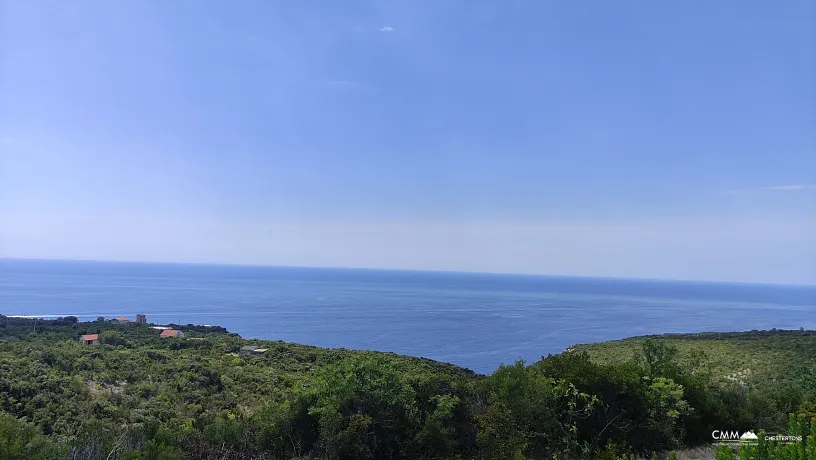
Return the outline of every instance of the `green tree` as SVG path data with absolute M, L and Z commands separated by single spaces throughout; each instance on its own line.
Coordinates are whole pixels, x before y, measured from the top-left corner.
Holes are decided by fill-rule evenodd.
M 63 457 L 67 453 L 49 440 L 35 427 L 0 411 L 0 459 L 9 460 L 47 460 Z
M 663 376 L 672 371 L 676 364 L 677 348 L 669 344 L 664 340 L 652 338 L 642 339 L 641 348 L 640 360 L 649 376 Z
M 537 367 L 526 368 L 521 361 L 511 366 L 502 366 L 482 383 L 482 399 L 486 404 L 476 410 L 478 438 L 485 459 L 499 459 L 547 458 L 557 455 L 574 455 L 584 448 L 578 437 L 578 421 L 588 416 L 595 401 L 593 397 L 580 392 L 569 382 L 556 381 L 548 377 Z

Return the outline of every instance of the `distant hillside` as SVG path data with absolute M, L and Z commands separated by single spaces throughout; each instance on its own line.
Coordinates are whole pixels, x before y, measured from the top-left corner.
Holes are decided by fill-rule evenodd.
M 811 375 L 816 367 L 816 331 L 804 330 L 772 330 L 766 331 L 732 332 L 711 332 L 688 334 L 670 334 L 627 338 L 623 340 L 576 345 L 567 349 L 572 352 L 586 352 L 595 363 L 618 364 L 632 359 L 640 352 L 641 344 L 645 338 L 658 338 L 677 348 L 677 358 L 681 364 L 709 370 L 714 380 L 737 380 L 750 384 L 760 384 L 768 382 L 787 382 L 799 380 L 806 375 Z

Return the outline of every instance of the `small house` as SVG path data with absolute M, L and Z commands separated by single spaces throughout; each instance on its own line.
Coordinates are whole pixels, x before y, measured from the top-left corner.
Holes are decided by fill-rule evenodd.
M 160 335 L 160 337 L 173 337 L 182 338 L 186 335 L 181 331 L 179 330 L 169 329 L 167 330 L 163 330 Z
M 118 317 L 113 319 L 109 321 L 114 324 L 127 323 L 129 322 L 129 319 L 125 317 Z
M 261 348 L 257 348 L 253 350 L 252 350 L 251 354 L 256 355 L 263 355 L 268 349 Z
M 244 346 L 240 348 L 239 353 L 242 354 L 250 354 L 259 348 L 257 346 L 247 345 L 249 346 Z
M 80 336 L 80 343 L 84 345 L 97 345 L 100 343 L 99 340 L 99 335 L 97 334 L 89 334 L 85 335 Z

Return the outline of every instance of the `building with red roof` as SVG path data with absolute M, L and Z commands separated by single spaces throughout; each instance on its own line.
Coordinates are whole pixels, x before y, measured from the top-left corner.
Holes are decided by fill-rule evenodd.
M 97 334 L 89 334 L 85 335 L 80 336 L 80 343 L 84 345 L 96 345 L 100 343 L 99 340 L 99 335 Z
M 163 330 L 160 335 L 160 337 L 175 337 L 182 338 L 184 337 L 184 333 L 179 330 L 169 329 L 167 330 Z

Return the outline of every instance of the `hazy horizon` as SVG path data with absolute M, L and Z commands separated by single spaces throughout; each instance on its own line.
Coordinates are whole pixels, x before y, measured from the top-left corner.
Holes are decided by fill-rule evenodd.
M 31 258 L 0 257 L 0 261 L 23 262 L 89 263 L 114 264 L 202 266 L 219 267 L 254 268 L 335 270 L 437 273 L 509 276 L 550 278 L 583 278 L 595 280 L 626 281 L 643 281 L 714 284 L 735 285 L 764 285 L 768 286 L 814 288 L 816 284 L 755 282 L 723 279 L 719 280 L 635 277 L 627 277 L 580 275 L 565 273 L 538 273 L 460 270 L 394 268 L 384 267 L 346 266 L 285 265 L 254 263 L 238 263 L 195 261 L 135 260 L 101 259 Z

